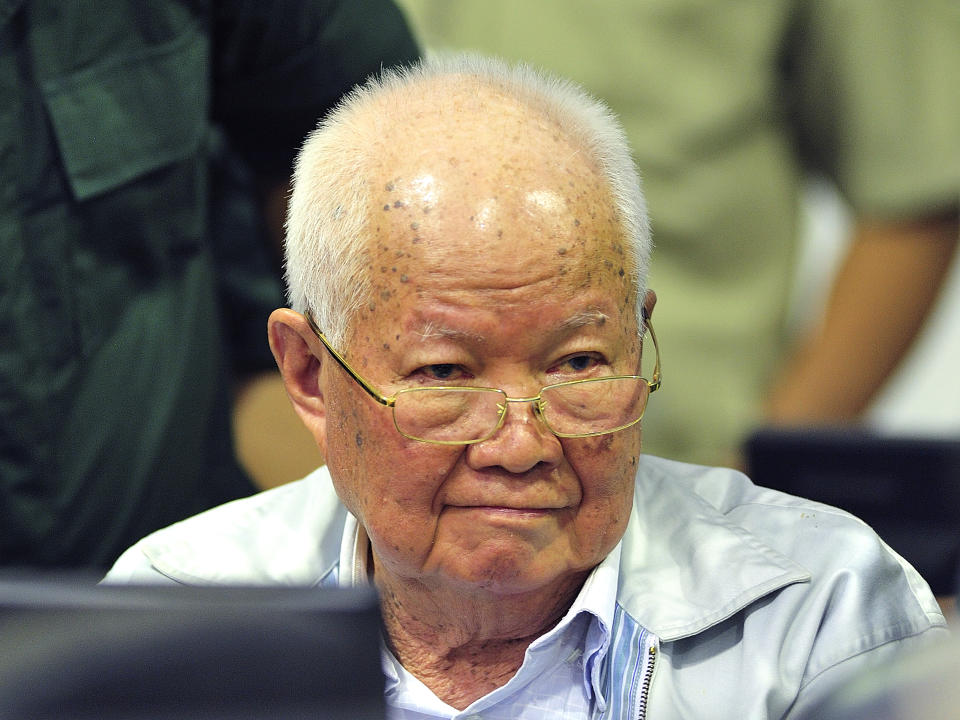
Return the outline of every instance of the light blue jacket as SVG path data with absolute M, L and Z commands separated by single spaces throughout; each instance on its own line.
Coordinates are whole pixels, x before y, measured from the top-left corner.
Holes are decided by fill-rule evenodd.
M 623 539 L 614 636 L 603 672 L 606 707 L 597 717 L 741 720 L 789 717 L 799 713 L 852 675 L 947 633 L 945 621 L 924 580 L 862 522 L 841 510 L 755 486 L 743 475 L 732 470 L 695 466 L 644 456 L 639 465 L 634 511 Z M 216 508 L 148 536 L 125 553 L 107 576 L 107 583 L 149 582 L 327 585 L 339 583 L 341 547 L 354 524 L 336 497 L 326 469 L 322 467 L 303 480 Z

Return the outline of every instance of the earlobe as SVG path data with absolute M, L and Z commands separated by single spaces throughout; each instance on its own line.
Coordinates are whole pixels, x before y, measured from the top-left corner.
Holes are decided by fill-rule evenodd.
M 270 347 L 282 375 L 287 393 L 299 417 L 314 437 L 324 457 L 326 456 L 326 412 L 321 374 L 322 367 L 321 356 L 314 353 L 314 345 L 319 344 L 304 317 L 291 309 L 281 308 L 272 313 L 268 322 L 268 334 Z

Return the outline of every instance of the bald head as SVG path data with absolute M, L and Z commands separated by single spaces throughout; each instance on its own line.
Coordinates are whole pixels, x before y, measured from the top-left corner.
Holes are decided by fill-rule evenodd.
M 461 56 L 427 62 L 407 71 L 391 72 L 358 88 L 311 134 L 298 159 L 288 225 L 287 274 L 291 303 L 296 310 L 310 310 L 335 345 L 343 341 L 349 320 L 382 301 L 386 286 L 404 288 L 407 277 L 427 278 L 456 261 L 467 278 L 502 272 L 485 259 L 510 254 L 535 274 L 560 275 L 583 268 L 577 258 L 599 252 L 610 257 L 606 264 L 614 277 L 628 276 L 635 299 L 643 297 L 650 243 L 643 197 L 622 131 L 606 109 L 571 85 L 491 60 Z M 514 227 L 536 228 L 519 248 Z M 529 278 L 503 278 L 503 282 L 526 282 Z M 582 281 L 598 281 L 593 272 Z

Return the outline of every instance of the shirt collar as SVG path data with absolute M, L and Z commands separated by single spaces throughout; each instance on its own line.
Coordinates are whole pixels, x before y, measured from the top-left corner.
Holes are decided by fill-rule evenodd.
M 577 617 L 584 613 L 590 617 L 583 653 L 584 688 L 588 696 L 593 696 L 601 711 L 605 710 L 606 701 L 602 693 L 600 673 L 609 648 L 616 605 L 622 544 L 618 543 L 597 567 L 591 572 L 567 613 L 554 630 L 558 634 L 569 628 Z M 530 647 L 544 639 L 539 637 Z

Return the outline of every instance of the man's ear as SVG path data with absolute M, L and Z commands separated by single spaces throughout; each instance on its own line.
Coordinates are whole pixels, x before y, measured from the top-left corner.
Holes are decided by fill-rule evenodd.
M 326 457 L 326 412 L 321 371 L 323 354 L 317 351 L 321 345 L 303 315 L 285 307 L 272 312 L 268 321 L 268 334 L 270 347 L 282 375 L 287 393 L 299 417 L 313 436 L 323 456 Z

